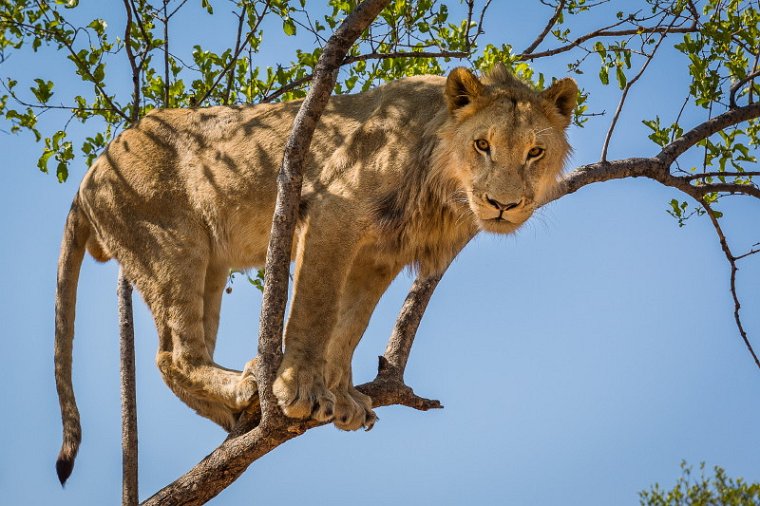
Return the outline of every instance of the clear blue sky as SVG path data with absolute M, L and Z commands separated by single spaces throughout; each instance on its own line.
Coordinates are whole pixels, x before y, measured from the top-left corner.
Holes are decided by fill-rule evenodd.
M 419 394 L 442 400 L 444 410 L 423 413 L 400 407 L 380 408 L 380 421 L 371 432 L 345 433 L 328 426 L 313 430 L 258 461 L 212 504 L 399 504 L 638 505 L 637 492 L 656 482 L 669 486 L 678 474 L 680 460 L 724 466 L 731 475 L 760 481 L 760 377 L 734 328 L 726 262 L 707 219 L 696 219 L 682 230 L 664 210 L 675 192 L 648 181 L 627 180 L 588 187 L 545 208 L 514 237 L 481 236 L 466 249 L 445 276 L 422 323 L 407 372 L 407 381 Z M 85 261 L 79 287 L 73 380 L 83 422 L 83 442 L 74 473 L 64 491 L 57 482 L 53 465 L 60 445 L 60 421 L 53 377 L 53 308 L 56 265 L 63 221 L 85 167 L 79 162 L 65 185 L 35 169 L 40 147 L 29 137 L 0 134 L 4 181 L 1 186 L 0 313 L 4 351 L 0 357 L 0 498 L 7 505 L 117 504 L 120 500 L 120 439 L 117 326 L 115 288 L 117 265 Z M 156 334 L 150 314 L 136 296 L 136 313 L 141 495 L 143 499 L 183 473 L 226 437 L 221 429 L 191 412 L 164 385 L 154 364 Z M 647 81 L 635 86 L 610 151 L 610 157 L 647 156 L 656 152 L 639 120 L 652 117 L 673 118 L 687 89 L 686 62 L 671 51 L 653 64 Z M 217 358 L 223 365 L 240 368 L 254 353 L 260 294 L 240 279 L 224 300 Z M 551 12 L 537 2 L 494 2 L 483 40 L 526 47 Z M 356 383 L 370 380 L 411 278 L 401 276 L 381 301 L 354 359 Z M 619 90 L 600 87 L 592 70 L 576 79 L 591 92 L 590 109 L 609 113 L 569 132 L 576 151 L 569 168 L 596 160 Z M 17 53 L 0 70 L 22 82 L 38 76 L 53 78 L 62 90 L 77 85 L 60 53 Z M 760 349 L 760 259 L 743 263 L 738 277 L 746 327 Z M 726 208 L 725 225 L 737 252 L 760 239 L 757 203 L 740 200 Z M 209 24 L 208 18 L 186 17 L 173 46 L 186 52 L 196 38 L 213 47 L 230 41 L 233 30 Z M 115 34 L 124 30 L 120 1 L 81 1 L 86 14 L 106 18 Z M 290 60 L 295 40 L 275 41 L 264 63 Z M 552 76 L 565 76 L 567 58 L 536 62 L 536 68 Z M 127 62 L 109 85 L 126 91 Z M 219 19 L 232 23 L 224 2 L 218 3 Z M 684 122 L 693 125 L 704 118 L 695 113 Z M 93 133 L 75 126 L 76 136 Z

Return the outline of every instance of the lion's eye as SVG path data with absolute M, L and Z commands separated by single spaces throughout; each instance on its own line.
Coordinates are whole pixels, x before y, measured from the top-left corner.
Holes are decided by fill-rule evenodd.
M 490 150 L 490 146 L 488 141 L 484 139 L 478 139 L 475 141 L 475 145 L 478 150 L 483 152 L 487 152 Z
M 544 154 L 545 149 L 537 146 L 532 148 L 528 151 L 528 157 L 529 159 L 533 158 L 537 158 Z

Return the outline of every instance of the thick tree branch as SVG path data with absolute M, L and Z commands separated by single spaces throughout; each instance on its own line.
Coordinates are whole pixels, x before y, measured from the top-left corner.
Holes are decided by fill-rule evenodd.
M 337 77 L 337 71 L 354 42 L 390 0 L 364 0 L 346 19 L 330 38 L 315 68 L 312 86 L 296 116 L 292 130 L 285 147 L 282 165 L 278 178 L 278 191 L 265 267 L 266 272 L 261 313 L 261 325 L 259 337 L 259 356 L 256 375 L 259 386 L 263 425 L 267 424 L 269 417 L 275 418 L 282 416 L 271 392 L 271 384 L 281 359 L 284 312 L 286 303 L 292 239 L 302 182 L 302 170 L 316 125 L 329 99 Z

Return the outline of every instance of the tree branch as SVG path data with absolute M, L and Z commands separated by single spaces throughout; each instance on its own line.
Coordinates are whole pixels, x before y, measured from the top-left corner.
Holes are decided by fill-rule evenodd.
M 749 74 L 732 85 L 730 89 L 729 100 L 730 108 L 736 108 L 736 94 L 743 85 L 748 83 L 759 77 L 760 77 L 760 69 Z
M 346 57 L 341 64 L 341 66 L 363 61 L 372 60 L 380 60 L 396 58 L 408 58 L 412 57 L 417 58 L 466 58 L 471 55 L 465 51 L 440 51 L 436 52 L 424 51 L 402 51 L 400 52 L 378 53 L 376 52 L 359 55 Z M 286 85 L 263 97 L 260 102 L 264 103 L 273 101 L 284 94 L 300 87 L 312 80 L 314 76 L 311 73 L 301 78 L 293 81 Z
M 271 4 L 271 0 L 267 0 L 255 24 L 251 29 L 242 43 L 238 45 L 236 50 L 229 62 L 219 74 L 212 84 L 207 90 L 202 97 L 193 102 L 197 105 L 201 105 L 211 94 L 225 76 L 235 65 L 241 53 L 250 42 L 251 38 L 254 36 L 265 16 Z
M 660 45 L 665 38 L 668 32 L 666 30 L 662 35 L 651 52 L 647 57 L 646 60 L 640 70 L 631 80 L 627 82 L 624 88 L 616 110 L 613 117 L 605 138 L 603 144 L 602 152 L 600 157 L 601 161 L 606 161 L 610 141 L 628 94 L 631 88 L 641 77 L 653 59 Z
M 730 290 L 734 303 L 734 314 L 735 322 L 744 343 L 758 368 L 760 369 L 760 361 L 751 344 L 742 323 L 740 316 L 740 311 L 741 305 L 737 294 L 736 283 L 736 275 L 738 268 L 736 264 L 738 258 L 734 256 L 730 249 L 722 229 L 714 212 L 708 203 L 703 200 L 700 202 L 704 207 L 718 236 L 721 247 L 730 265 Z
M 543 30 L 529 46 L 521 52 L 522 55 L 529 54 L 533 52 L 543 41 L 548 33 L 558 20 L 566 3 L 566 0 L 560 0 L 553 15 L 549 20 Z
M 126 22 L 124 40 L 124 45 L 130 66 L 132 71 L 133 95 L 131 112 L 129 118 L 125 118 L 128 122 L 132 124 L 136 123 L 139 117 L 140 87 L 139 76 L 140 78 L 140 70 L 136 62 L 135 56 L 132 50 L 131 32 L 133 20 L 133 15 L 132 8 L 128 0 L 123 0 L 127 18 Z
M 134 325 L 132 305 L 132 286 L 120 268 L 117 287 L 120 343 L 120 366 L 122 433 L 122 506 L 136 506 L 139 500 L 138 491 L 138 438 L 135 369 Z
M 681 176 L 682 179 L 689 180 L 704 179 L 710 177 L 745 177 L 760 176 L 760 171 L 746 171 L 744 172 L 704 172 L 696 174 L 690 174 L 685 176 Z
M 694 128 L 666 146 L 656 157 L 666 166 L 670 166 L 675 160 L 679 156 L 700 141 L 731 125 L 736 124 L 754 118 L 760 117 L 760 103 L 756 103 L 732 109 L 709 120 Z
M 712 193 L 741 194 L 754 197 L 760 199 L 760 188 L 754 185 L 750 184 L 720 183 L 704 183 L 693 187 L 698 194 L 702 196 Z
M 658 26 L 656 27 L 641 27 L 633 29 L 615 30 L 608 29 L 619 25 L 629 20 L 624 20 L 609 27 L 603 28 L 586 34 L 563 46 L 537 53 L 524 53 L 516 56 L 516 61 L 532 60 L 555 55 L 572 50 L 587 41 L 595 38 L 604 37 L 617 37 L 646 34 L 663 33 L 692 33 L 698 31 L 696 19 L 690 27 L 676 27 L 670 28 Z
M 81 60 L 69 41 L 64 37 L 59 37 L 59 32 L 55 31 L 52 39 L 66 48 L 74 62 L 81 71 L 87 74 L 87 76 L 94 84 L 96 90 L 114 113 L 120 116 L 129 123 L 132 119 L 124 113 L 121 109 L 117 107 L 110 96 L 105 91 L 101 85 L 99 84 L 90 71 Z M 51 21 L 44 8 L 40 3 L 40 0 L 37 0 L 37 4 L 48 22 Z

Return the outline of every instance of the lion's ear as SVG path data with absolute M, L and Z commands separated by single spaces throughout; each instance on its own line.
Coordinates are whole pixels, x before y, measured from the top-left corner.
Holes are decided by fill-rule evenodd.
M 447 79 L 445 93 L 446 100 L 449 110 L 452 112 L 472 102 L 475 98 L 483 93 L 484 86 L 471 71 L 463 67 L 459 67 L 452 70 Z
M 548 88 L 541 92 L 540 96 L 545 100 L 556 107 L 563 119 L 563 126 L 566 127 L 570 124 L 573 112 L 577 104 L 578 92 L 578 88 L 576 82 L 571 78 L 564 78 L 556 81 Z

